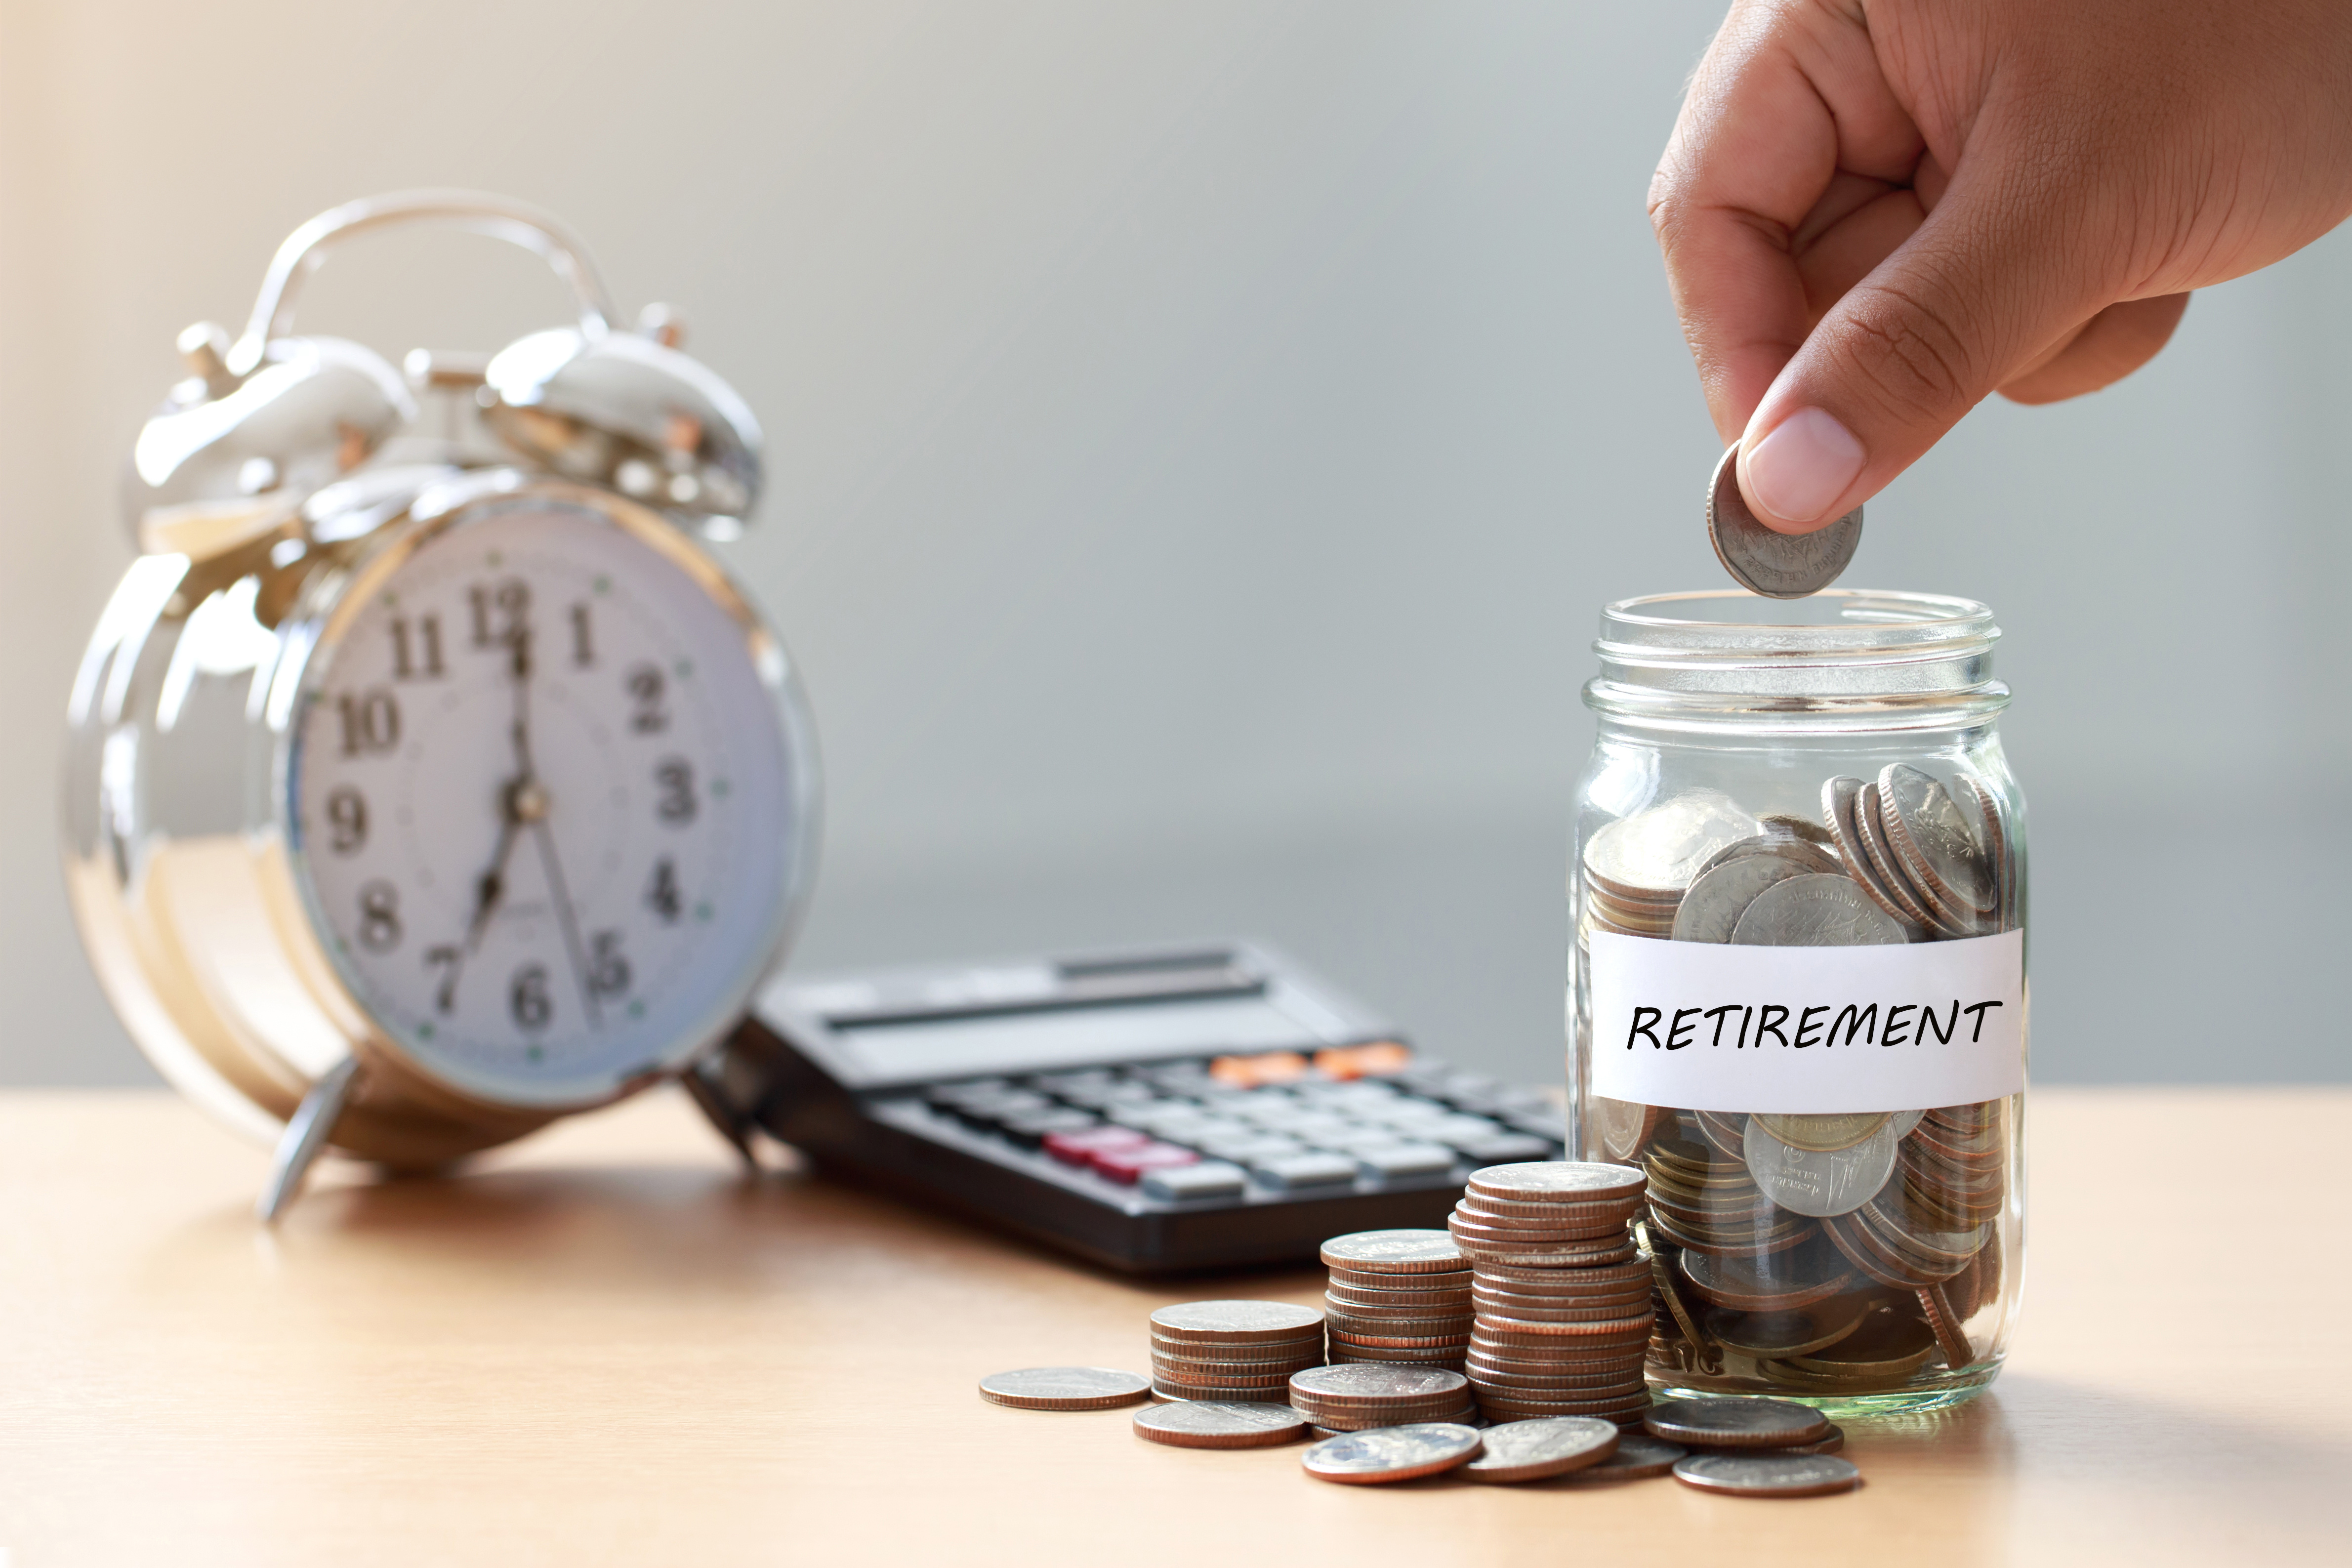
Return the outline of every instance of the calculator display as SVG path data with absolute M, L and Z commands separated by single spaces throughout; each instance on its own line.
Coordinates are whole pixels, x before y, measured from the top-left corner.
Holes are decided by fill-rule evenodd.
M 1266 995 L 1230 1000 L 1137 1003 L 1080 1010 L 1007 1011 L 940 1019 L 866 1024 L 851 1020 L 836 1023 L 841 1047 L 875 1078 L 895 1081 L 979 1072 L 1034 1071 L 1112 1059 L 1307 1048 L 1339 1042 L 1318 1036 Z

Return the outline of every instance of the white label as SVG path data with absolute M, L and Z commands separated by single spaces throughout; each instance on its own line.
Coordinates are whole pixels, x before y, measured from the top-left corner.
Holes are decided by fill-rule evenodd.
M 1619 1100 L 1692 1110 L 1800 1114 L 1923 1109 L 1998 1099 L 2021 1090 L 2024 1075 L 2023 932 L 2012 931 L 1976 938 L 1896 945 L 1782 947 L 1673 942 L 1596 932 L 1589 937 L 1592 988 L 1591 1092 Z

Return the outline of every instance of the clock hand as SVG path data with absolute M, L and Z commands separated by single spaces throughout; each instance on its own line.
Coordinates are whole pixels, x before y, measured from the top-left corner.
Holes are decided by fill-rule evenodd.
M 462 948 L 450 955 L 451 969 L 441 993 L 444 1012 L 452 1008 L 466 961 L 476 953 L 504 895 L 506 870 L 521 827 L 544 817 L 549 803 L 545 790 L 534 778 L 529 740 L 529 683 L 532 667 L 529 632 L 520 629 L 509 638 L 515 702 L 509 734 L 517 755 L 518 774 L 499 791 L 500 828 L 488 868 L 477 879 L 475 901 Z
M 560 864 L 551 829 L 542 816 L 530 823 L 537 842 L 566 947 L 568 960 L 583 995 L 593 1026 L 601 1028 L 601 1005 L 590 976 L 573 909 Z

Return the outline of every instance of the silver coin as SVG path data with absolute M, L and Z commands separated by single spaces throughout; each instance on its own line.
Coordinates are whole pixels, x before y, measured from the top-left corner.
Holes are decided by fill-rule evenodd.
M 1759 521 L 1740 492 L 1737 480 L 1737 445 L 1719 459 L 1709 487 L 1706 509 L 1707 534 L 1720 563 L 1739 584 L 1760 595 L 1785 599 L 1811 595 L 1832 584 L 1851 562 L 1861 537 L 1864 509 L 1858 507 L 1834 521 L 1808 533 L 1792 535 L 1772 531 Z
M 1152 1312 L 1150 1322 L 1170 1339 L 1233 1342 L 1248 1342 L 1294 1339 L 1322 1322 L 1322 1313 L 1316 1309 L 1276 1300 L 1222 1300 L 1181 1303 Z
M 1555 1161 L 1517 1163 L 1483 1167 L 1473 1172 L 1467 1181 L 1469 1190 L 1489 1197 L 1529 1201 L 1551 1197 L 1591 1201 L 1621 1197 L 1630 1202 L 1637 1198 L 1646 1184 L 1645 1173 L 1633 1166 L 1591 1162 Z
M 1885 768 L 1878 780 L 1882 803 L 1889 812 L 1895 847 L 1922 890 L 1971 916 L 1990 911 L 1995 904 L 1995 883 L 1988 856 L 1957 802 L 1939 781 L 1916 767 L 1897 763 Z
M 1584 858 L 1588 870 L 1612 889 L 1637 890 L 1654 899 L 1670 898 L 1687 887 L 1700 867 L 1725 847 L 1759 833 L 1759 823 L 1727 795 L 1713 790 L 1698 788 L 1604 826 L 1589 840 Z
M 1891 1120 L 1863 1142 L 1848 1149 L 1823 1152 L 1795 1148 L 1775 1137 L 1756 1116 L 1748 1117 L 1743 1131 L 1745 1164 L 1759 1188 L 1777 1205 L 1802 1215 L 1822 1217 L 1843 1215 L 1861 1207 L 1885 1187 L 1895 1168 L 1899 1137 Z
M 1660 1440 L 1637 1432 L 1622 1432 L 1617 1448 L 1610 1458 L 1576 1474 L 1578 1482 L 1644 1479 L 1669 1474 L 1674 1465 L 1687 1456 L 1688 1451 L 1679 1445 Z
M 1180 1447 L 1226 1448 L 1268 1447 L 1293 1440 L 1306 1431 L 1307 1420 L 1288 1405 L 1275 1403 L 1234 1403 L 1196 1401 L 1168 1404 L 1139 1413 L 1132 1423 L 1137 1435 L 1153 1442 Z
M 1832 1456 L 1721 1455 L 1693 1455 L 1675 1463 L 1672 1472 L 1676 1479 L 1698 1489 L 1729 1495 L 1796 1498 L 1851 1490 L 1860 1483 L 1860 1471 L 1851 1462 Z
M 1063 1366 L 1019 1369 L 989 1375 L 978 1384 L 982 1396 L 989 1402 L 1015 1408 L 1045 1410 L 1083 1410 L 1107 1408 L 1137 1403 L 1149 1394 L 1150 1381 L 1129 1372 L 1098 1367 Z
M 1768 855 L 1788 859 L 1806 870 L 1834 874 L 1844 869 L 1839 858 L 1831 850 L 1804 838 L 1769 830 L 1769 818 L 1759 817 L 1769 827 L 1767 832 L 1730 844 L 1709 858 L 1700 868 L 1693 883 L 1711 870 L 1732 860 L 1756 855 Z
M 1319 1257 L 1327 1266 L 1384 1273 L 1423 1273 L 1464 1268 L 1466 1265 L 1448 1233 L 1441 1229 L 1391 1229 L 1353 1233 L 1334 1237 L 1323 1242 Z
M 1776 853 L 1753 853 L 1717 862 L 1694 880 L 1677 909 L 1672 934 L 1673 941 L 1728 943 L 1742 914 L 1765 889 L 1800 876 L 1822 874 L 1821 869 Z
M 1998 801 L 1989 787 L 1969 774 L 1960 774 L 1959 781 L 1979 814 L 1975 834 L 1985 849 L 1994 885 L 1995 906 L 1988 922 L 1996 931 L 2008 929 L 2012 918 L 2006 832 L 2001 821 Z
M 1467 1426 L 1450 1423 L 1423 1423 L 1351 1433 L 1318 1443 L 1306 1450 L 1301 1462 L 1307 1472 L 1322 1479 L 1356 1484 L 1401 1481 L 1434 1474 L 1461 1466 L 1475 1457 L 1484 1447 L 1480 1432 Z
M 1892 1119 L 1890 1112 L 1871 1113 L 1787 1114 L 1758 1113 L 1754 1119 L 1782 1142 L 1799 1149 L 1818 1152 L 1833 1152 L 1853 1147 L 1868 1138 Z
M 1908 940 L 1904 929 L 1848 877 L 1809 874 L 1777 882 L 1757 896 L 1739 917 L 1731 940 L 1736 945 L 1822 946 L 1901 944 Z
M 1372 1363 L 1352 1363 L 1307 1369 L 1293 1375 L 1288 1383 L 1293 1393 L 1349 1402 L 1362 1400 L 1409 1400 L 1456 1394 L 1466 1386 L 1466 1380 L 1456 1372 Z
M 1868 854 L 1860 828 L 1858 813 L 1861 797 L 1866 786 L 1864 780 L 1836 776 L 1823 784 L 1823 806 L 1837 836 L 1844 869 L 1879 907 L 1901 924 L 1909 941 L 1924 940 L 1925 933 L 1885 881 Z
M 1612 1422 L 1587 1416 L 1539 1417 L 1498 1425 L 1483 1432 L 1484 1451 L 1463 1469 L 1466 1479 L 1488 1483 L 1513 1483 L 1557 1476 L 1601 1463 L 1616 1453 L 1621 1432 Z
M 1897 1139 L 1908 1135 L 1918 1124 L 1925 1115 L 1924 1110 L 1908 1110 L 1895 1112 L 1892 1119 Z
M 1752 1397 L 1717 1397 L 1668 1400 L 1654 1406 L 1644 1417 L 1644 1426 L 1652 1436 L 1681 1444 L 1732 1447 L 1773 1447 L 1814 1440 L 1826 1434 L 1831 1423 L 1819 1410 L 1791 1401 Z
M 1878 785 L 1874 783 L 1865 785 L 1854 806 L 1864 855 L 1882 885 L 1891 893 L 1905 911 L 1907 922 L 1930 934 L 1947 936 L 1969 934 L 1940 917 L 1902 862 L 1889 839 L 1888 815 Z

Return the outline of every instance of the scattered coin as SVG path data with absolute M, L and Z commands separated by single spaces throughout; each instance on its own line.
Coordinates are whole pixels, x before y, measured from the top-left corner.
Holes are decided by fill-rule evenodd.
M 1481 1433 L 1468 1426 L 1448 1423 L 1423 1423 L 1350 1433 L 1317 1443 L 1302 1455 L 1303 1468 L 1317 1479 L 1349 1484 L 1376 1484 L 1408 1480 L 1436 1474 L 1464 1465 L 1483 1450 Z
M 981 1396 L 991 1403 L 1015 1408 L 1057 1411 L 1094 1410 L 1135 1404 L 1149 1396 L 1150 1381 L 1129 1372 L 1097 1367 L 1061 1366 L 1028 1368 L 995 1373 L 980 1381 Z
M 1860 1483 L 1860 1471 L 1849 1461 L 1830 1456 L 1771 1456 L 1694 1455 L 1678 1461 L 1671 1470 L 1676 1479 L 1699 1489 L 1737 1496 L 1797 1498 L 1851 1490 Z
M 1133 1424 L 1136 1434 L 1146 1440 L 1169 1446 L 1205 1448 L 1236 1448 L 1269 1447 L 1295 1440 L 1306 1432 L 1307 1422 L 1287 1404 L 1202 1402 L 1168 1403 L 1137 1414 Z
M 1800 1457 L 1837 1453 L 1843 1447 L 1844 1434 L 1842 1428 L 1832 1424 L 1824 1436 L 1810 1442 L 1775 1447 L 1769 1449 L 1735 1449 L 1717 1447 L 1696 1447 L 1691 1451 L 1699 1453 L 1749 1454 L 1767 1452 L 1777 1455 Z
M 1748 1448 L 1811 1442 L 1826 1435 L 1830 1423 L 1817 1409 L 1788 1401 L 1757 1397 L 1670 1400 L 1654 1406 L 1644 1418 L 1643 1426 L 1654 1436 L 1689 1446 Z
M 1710 481 L 1706 514 L 1708 537 L 1720 563 L 1738 584 L 1765 597 L 1784 599 L 1810 596 L 1832 584 L 1851 562 L 1860 541 L 1864 510 L 1859 506 L 1831 523 L 1804 534 L 1785 534 L 1770 529 L 1759 521 L 1740 492 L 1737 472 L 1737 444 L 1720 458 Z
M 1646 1479 L 1666 1475 L 1689 1452 L 1681 1446 L 1633 1431 L 1622 1433 L 1615 1451 L 1610 1458 L 1575 1474 L 1577 1481 L 1622 1480 Z

